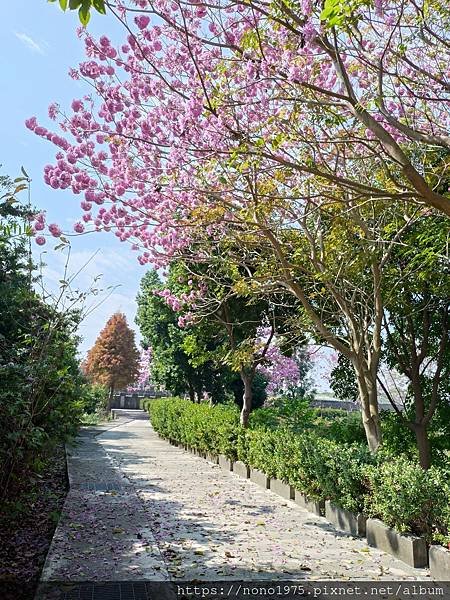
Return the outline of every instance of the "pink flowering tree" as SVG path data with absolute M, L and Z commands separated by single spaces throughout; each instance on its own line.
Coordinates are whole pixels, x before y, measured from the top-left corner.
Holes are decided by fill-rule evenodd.
M 203 361 L 213 359 L 216 364 L 226 366 L 239 375 L 243 385 L 241 424 L 246 428 L 253 405 L 253 386 L 256 374 L 262 366 L 272 364 L 272 360 L 268 359 L 276 332 L 283 329 L 287 315 L 292 308 L 287 305 L 280 311 L 273 299 L 261 294 L 253 298 L 248 298 L 242 286 L 243 282 L 236 265 L 229 261 L 226 265 L 217 259 L 212 265 L 194 261 L 188 263 L 184 261 L 172 262 L 167 287 L 157 292 L 178 315 L 178 324 L 186 330 L 184 348 L 191 357 L 192 364 L 197 366 Z M 198 332 L 202 324 L 207 326 L 209 335 L 217 341 L 213 350 L 199 347 L 198 335 L 189 336 L 190 328 Z
M 152 351 L 151 347 L 146 349 L 142 349 L 141 352 L 138 365 L 138 376 L 133 386 L 129 386 L 128 391 L 136 391 L 146 389 L 150 385 L 151 379 L 151 373 Z
M 439 185 L 444 153 L 448 150 L 448 44 L 441 34 L 443 19 L 448 18 L 443 1 L 436 0 L 429 12 L 413 0 L 355 3 L 353 15 L 324 16 L 321 3 L 304 0 L 295 12 L 286 4 L 272 8 L 261 2 L 195 3 L 143 0 L 106 6 L 123 24 L 127 39 L 116 48 L 105 35 L 96 40 L 84 32 L 87 58 L 71 76 L 86 80 L 93 90 L 74 102 L 69 114 L 52 104 L 49 113 L 62 127 L 62 136 L 39 125 L 32 117 L 26 126 L 58 147 L 55 164 L 45 167 L 46 183 L 82 195 L 83 216 L 74 229 L 112 230 L 119 239 L 131 242 L 143 264 L 167 265 L 174 257 L 189 256 L 207 262 L 210 245 L 204 250 L 200 241 L 231 239 L 251 253 L 256 240 L 272 253 L 272 261 L 252 265 L 249 278 L 256 282 L 256 288 L 282 286 L 297 299 L 314 333 L 349 359 L 356 372 L 364 424 L 370 448 L 376 449 L 380 442 L 376 377 L 381 349 L 382 274 L 390 253 L 386 238 L 386 216 L 390 210 L 397 233 L 388 239 L 395 244 L 410 220 L 432 208 L 450 215 L 450 201 Z M 358 258 L 344 252 L 352 238 L 358 240 L 356 250 L 371 259 L 359 266 L 365 277 L 354 282 L 348 277 Z M 328 223 L 341 218 L 348 238 Z
M 260 371 L 268 378 L 269 382 L 267 388 L 268 394 L 276 395 L 289 392 L 293 388 L 298 387 L 301 382 L 300 375 L 300 369 L 298 363 L 294 358 L 283 355 L 278 346 L 274 345 L 269 350 L 266 355 L 267 363 L 260 367 Z

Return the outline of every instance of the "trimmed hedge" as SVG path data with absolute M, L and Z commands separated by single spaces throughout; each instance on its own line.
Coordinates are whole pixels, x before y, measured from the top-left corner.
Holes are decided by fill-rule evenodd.
M 149 412 L 153 428 L 163 437 L 188 445 L 201 451 L 224 455 L 231 460 L 237 460 L 237 440 L 239 432 L 239 414 L 233 406 L 219 405 L 212 407 L 204 403 L 196 404 L 184 399 L 172 398 L 170 399 L 152 399 L 143 403 L 143 408 Z
M 365 474 L 367 479 L 368 491 L 365 497 L 365 511 L 368 515 L 380 518 L 388 525 L 393 527 L 402 533 L 409 532 L 419 535 L 425 535 L 430 542 L 433 538 L 439 541 L 448 536 L 450 531 L 450 472 L 434 467 L 424 472 L 420 465 L 400 456 L 394 460 L 390 460 L 366 469 Z
M 449 474 L 442 469 L 433 468 L 426 472 L 416 463 L 404 457 L 383 457 L 382 451 L 376 456 L 370 453 L 365 444 L 347 444 L 322 437 L 311 429 L 298 433 L 286 427 L 273 428 L 261 425 L 261 418 L 250 422 L 250 428 L 244 429 L 239 426 L 239 413 L 235 407 L 226 405 L 195 404 L 187 400 L 173 398 L 144 401 L 143 406 L 149 412 L 152 426 L 161 436 L 213 454 L 222 454 L 232 460 L 240 460 L 251 467 L 261 470 L 269 477 L 280 479 L 312 498 L 329 500 L 345 509 L 379 518 L 401 532 L 410 532 L 445 541 L 450 526 L 449 491 Z

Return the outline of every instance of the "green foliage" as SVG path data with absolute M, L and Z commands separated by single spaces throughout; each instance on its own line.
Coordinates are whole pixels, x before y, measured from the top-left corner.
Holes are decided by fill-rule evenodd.
M 344 411 L 340 411 L 331 418 L 327 416 L 318 417 L 314 422 L 314 428 L 321 436 L 335 441 L 339 443 L 351 444 L 354 443 L 359 443 L 363 444 L 365 441 L 365 434 L 359 411 L 350 412 Z
M 151 380 L 175 394 L 189 393 L 191 400 L 202 396 L 202 391 L 207 391 L 217 403 L 225 398 L 224 383 L 230 380 L 230 371 L 215 363 L 214 354 L 221 341 L 217 336 L 217 329 L 205 323 L 186 329 L 178 325 L 178 316 L 156 292 L 162 291 L 165 287 L 160 280 L 156 271 L 150 271 L 142 278 L 137 301 L 138 307 L 136 321 L 142 335 L 144 346 L 152 348 Z M 176 266 L 171 273 L 172 280 L 176 280 L 179 276 Z
M 235 460 L 237 455 L 237 440 L 239 429 L 239 414 L 235 406 L 221 405 L 211 406 L 205 403 L 194 404 L 185 400 L 172 398 L 170 399 L 156 399 L 148 401 L 145 406 L 149 413 L 153 428 L 164 437 L 170 439 L 174 439 L 184 444 L 206 451 L 218 454 L 223 454 L 229 458 Z
M 449 535 L 450 513 L 448 505 L 450 479 L 448 470 L 433 467 L 426 473 L 417 463 L 402 456 L 394 457 L 386 453 L 371 454 L 364 443 L 345 443 L 323 437 L 313 430 L 306 430 L 300 433 L 283 426 L 275 426 L 271 418 L 263 419 L 264 409 L 254 411 L 247 429 L 240 429 L 237 410 L 233 407 L 191 403 L 180 399 L 148 400 L 146 404 L 154 428 L 159 434 L 207 452 L 224 454 L 232 460 L 238 459 L 272 477 L 281 479 L 312 498 L 329 499 L 345 509 L 356 512 L 364 510 L 370 515 L 381 519 L 398 530 L 422 534 L 441 542 Z
M 73 335 L 79 321 L 79 314 L 69 311 L 63 312 L 43 301 L 33 288 L 34 278 L 34 269 L 27 251 L 23 234 L 10 234 L 19 229 L 13 226 L 28 216 L 29 210 L 14 203 L 3 202 L 0 206 L 0 386 L 2 392 L 2 400 L 0 404 L 0 485 L 2 500 L 12 495 L 15 489 L 20 489 L 20 481 L 31 472 L 38 470 L 43 458 L 52 446 L 76 432 L 83 411 L 82 390 L 84 381 L 78 365 L 77 350 L 77 338 Z M 3 177 L 0 182 L 10 192 L 10 182 Z
M 416 458 L 417 454 L 414 432 L 404 426 L 394 411 L 381 411 L 380 418 L 383 440 L 383 450 L 386 455 L 397 456 L 402 455 L 412 460 Z
M 280 422 L 294 431 L 302 431 L 311 426 L 314 421 L 316 414 L 316 409 L 310 407 L 310 403 L 308 398 L 299 397 L 295 398 L 285 397 L 281 396 L 273 405 L 277 412 Z
M 339 354 L 337 364 L 332 370 L 330 376 L 330 386 L 333 392 L 338 399 L 345 401 L 357 402 L 358 398 L 358 389 L 354 370 L 348 358 L 341 354 Z
M 82 390 L 82 397 L 84 412 L 88 414 L 104 413 L 106 410 L 108 399 L 108 390 L 106 386 L 99 384 L 91 384 L 86 382 Z
M 382 411 L 380 417 L 383 439 L 383 451 L 385 455 L 389 455 L 394 457 L 402 455 L 413 461 L 418 460 L 418 454 L 415 435 L 409 428 L 405 426 L 394 412 L 390 411 Z M 431 447 L 431 451 L 432 465 L 445 467 L 450 461 L 450 406 L 440 403 L 438 407 L 437 413 L 431 421 L 428 431 Z M 411 417 L 411 406 L 406 410 L 405 415 Z
M 375 461 L 374 455 L 370 452 L 365 444 L 354 444 L 337 443 L 331 440 L 324 441 L 317 444 L 318 448 L 314 453 L 314 467 L 319 487 L 326 498 L 346 509 L 355 512 L 361 512 L 364 504 L 364 497 L 367 492 L 366 485 L 363 475 L 365 467 Z
M 365 510 L 368 515 L 380 518 L 388 525 L 401 532 L 411 532 L 418 535 L 425 535 L 430 542 L 434 534 L 449 534 L 449 511 L 448 507 L 449 491 L 449 472 L 432 466 L 428 471 L 424 471 L 417 463 L 411 461 L 404 457 L 398 457 L 367 468 L 365 473 L 369 490 L 365 500 Z
M 137 300 L 138 308 L 136 320 L 142 334 L 144 345 L 151 347 L 153 352 L 152 358 L 151 375 L 153 381 L 162 385 L 174 394 L 183 394 L 188 393 L 191 400 L 201 398 L 204 392 L 208 393 L 214 403 L 221 403 L 233 395 L 237 405 L 241 407 L 244 390 L 244 386 L 240 376 L 233 365 L 237 355 L 232 352 L 234 359 L 230 358 L 230 342 L 225 329 L 214 317 L 201 319 L 186 327 L 179 327 L 178 322 L 179 314 L 167 305 L 165 300 L 157 293 L 168 287 L 174 293 L 179 295 L 192 291 L 188 283 L 189 277 L 182 262 L 175 262 L 170 267 L 168 280 L 163 284 L 155 271 L 150 271 L 143 277 Z M 248 335 L 254 335 L 260 320 L 260 305 L 247 307 L 243 300 L 234 299 L 228 306 L 230 318 L 234 324 L 234 334 L 238 345 L 245 345 Z M 262 406 L 267 397 L 266 391 L 267 379 L 262 373 L 257 372 L 252 380 L 253 407 Z M 240 324 L 243 317 L 251 324 Z
M 241 452 L 240 460 L 254 468 L 262 471 L 270 477 L 275 476 L 277 471 L 276 454 L 276 435 L 275 430 L 263 429 L 258 428 L 254 429 L 248 429 L 243 435 L 245 438 L 245 445 L 242 440 L 240 444 Z M 241 451 L 244 447 L 246 452 Z
M 0 312 L 5 319 L 0 321 L 0 386 L 2 390 L 0 450 L 0 476 L 4 493 L 28 468 L 33 469 L 33 463 L 55 443 L 74 434 L 80 422 L 83 409 L 81 395 L 84 381 L 77 360 L 77 341 L 72 332 L 77 322 L 75 315 L 57 313 L 55 309 L 45 304 L 25 286 L 16 288 L 10 294 L 4 279 L 0 284 Z M 8 308 L 3 305 L 9 301 Z
M 450 281 L 449 270 L 448 217 L 432 215 L 411 225 L 402 237 L 402 244 L 394 245 L 391 258 L 386 267 L 384 275 L 384 302 L 388 316 L 385 326 L 384 360 L 390 367 L 394 368 L 408 380 L 408 386 L 404 394 L 404 429 L 419 424 L 427 429 L 431 447 L 431 459 L 422 447 L 421 460 L 422 467 L 432 463 L 448 444 L 450 393 Z M 394 221 L 388 228 L 388 236 L 396 234 L 397 225 Z
M 105 0 L 49 0 L 47 1 L 53 3 L 58 1 L 60 7 L 63 11 L 70 10 L 78 10 L 79 21 L 85 26 L 89 23 L 91 13 L 91 9 L 94 9 L 101 14 L 106 14 Z
M 325 0 L 324 7 L 321 13 L 320 18 L 327 27 L 340 27 L 352 24 L 356 22 L 359 9 L 365 6 L 369 6 L 372 4 L 371 0 Z
M 273 428 L 283 426 L 292 430 L 299 432 L 311 427 L 315 421 L 317 413 L 316 409 L 310 407 L 309 399 L 300 397 L 292 398 L 285 396 L 279 396 L 267 406 L 260 410 L 255 410 L 250 417 L 250 421 L 253 427 L 260 426 L 258 427 Z

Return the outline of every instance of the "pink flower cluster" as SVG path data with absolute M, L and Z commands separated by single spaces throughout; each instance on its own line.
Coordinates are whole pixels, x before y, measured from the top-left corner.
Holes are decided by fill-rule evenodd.
M 202 291 L 198 290 L 193 290 L 187 294 L 188 293 L 182 293 L 178 295 L 174 293 L 168 288 L 161 290 L 157 290 L 153 293 L 163 298 L 168 306 L 170 307 L 176 312 L 190 308 L 191 310 L 196 308 L 195 302 L 199 297 Z M 184 315 L 179 318 L 179 324 L 182 326 L 186 326 L 190 321 L 191 317 Z
M 301 383 L 299 366 L 295 359 L 287 356 L 283 355 L 277 345 L 273 345 L 268 351 L 266 356 L 267 362 L 260 366 L 259 370 L 269 379 L 267 390 L 269 394 L 277 394 L 287 390 L 292 387 L 296 387 Z
M 447 140 L 450 118 L 444 89 L 448 88 L 450 52 L 436 34 L 431 45 L 415 34 L 415 23 L 420 16 L 411 2 L 404 13 L 396 0 L 376 0 L 375 12 L 364 6 L 358 12 L 358 36 L 349 27 L 335 39 L 339 61 L 329 47 L 318 3 L 302 0 L 299 9 L 302 15 L 300 26 L 283 27 L 242 1 L 235 4 L 157 0 L 158 22 L 150 21 L 147 1 L 135 2 L 129 15 L 126 4 L 118 3 L 121 14 L 131 16 L 125 37 L 117 47 L 104 35 L 98 41 L 83 31 L 86 59 L 70 76 L 87 80 L 92 93 L 72 102 L 72 112 L 65 117 L 53 103 L 48 111 L 52 120 L 61 115 L 61 136 L 39 125 L 34 116 L 26 121 L 27 128 L 57 146 L 55 163 L 44 168 L 44 179 L 49 186 L 83 195 L 81 217 L 74 227 L 76 234 L 87 230 L 111 231 L 121 240 L 139 249 L 139 263 L 163 266 L 186 253 L 198 260 L 207 260 L 199 240 L 220 240 L 242 227 L 242 211 L 252 207 L 253 197 L 248 188 L 248 172 L 255 166 L 262 179 L 274 183 L 279 170 L 290 168 L 289 180 L 277 186 L 278 203 L 271 207 L 273 220 L 288 231 L 295 219 L 301 220 L 307 199 L 322 203 L 324 180 L 332 186 L 341 178 L 351 190 L 362 182 L 369 187 L 374 185 L 372 167 L 380 153 L 396 173 L 397 165 L 388 148 L 402 148 L 428 135 L 435 140 Z M 184 298 L 165 298 L 176 311 L 188 304 L 194 311 L 195 295 Z M 430 14 L 431 30 L 438 27 L 437 18 Z M 400 183 L 401 194 L 408 182 Z M 385 96 L 380 102 L 380 85 Z
M 134 391 L 147 388 L 151 382 L 151 373 L 152 351 L 151 347 L 147 349 L 143 349 L 140 356 L 138 370 L 138 376 L 136 380 L 133 385 L 128 388 L 128 391 Z

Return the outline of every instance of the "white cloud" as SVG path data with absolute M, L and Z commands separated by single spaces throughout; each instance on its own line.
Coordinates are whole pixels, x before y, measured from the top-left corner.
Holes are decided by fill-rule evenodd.
M 40 54 L 45 56 L 45 52 L 41 45 L 34 40 L 28 35 L 23 32 L 15 32 L 15 36 L 25 45 L 32 51 Z

